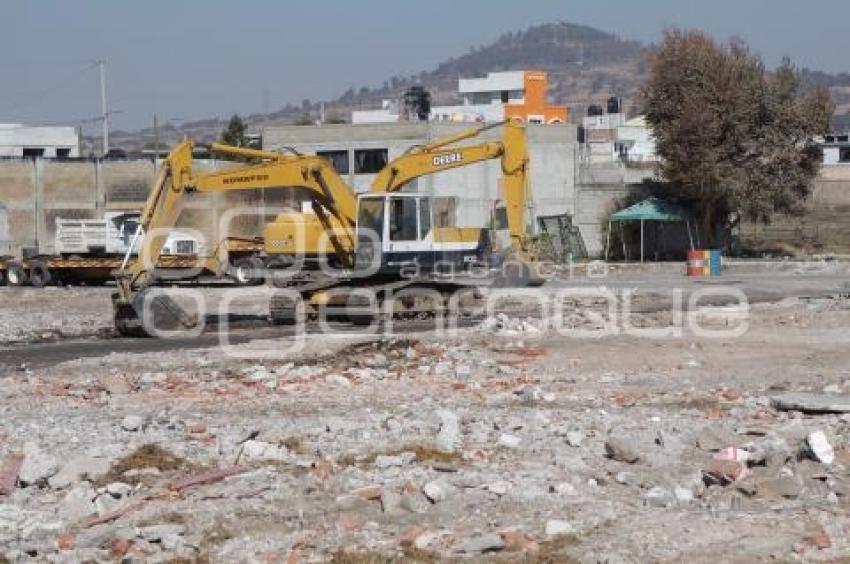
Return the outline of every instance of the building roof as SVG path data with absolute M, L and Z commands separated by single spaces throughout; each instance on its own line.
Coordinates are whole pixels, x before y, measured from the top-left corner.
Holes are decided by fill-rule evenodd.
M 688 220 L 691 216 L 685 210 L 680 207 L 661 200 L 657 198 L 652 197 L 617 212 L 611 216 L 610 220 L 616 222 L 639 221 L 643 220 L 650 221 L 679 222 Z

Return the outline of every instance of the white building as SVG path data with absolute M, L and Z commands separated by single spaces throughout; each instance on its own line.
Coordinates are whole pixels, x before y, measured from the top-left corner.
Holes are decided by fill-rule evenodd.
M 820 144 L 823 152 L 823 165 L 850 165 L 850 135 L 844 134 L 842 135 L 829 135 L 825 136 Z
M 80 141 L 78 132 L 75 127 L 59 126 L 26 126 L 22 124 L 0 124 L 0 157 L 30 157 L 71 158 L 80 156 Z

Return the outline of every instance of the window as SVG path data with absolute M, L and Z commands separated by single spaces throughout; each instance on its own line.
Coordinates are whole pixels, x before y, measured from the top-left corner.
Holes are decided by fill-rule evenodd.
M 501 102 L 504 103 L 508 103 L 510 99 L 510 92 L 508 91 L 501 91 Z
M 850 147 L 844 147 L 839 149 L 839 163 L 850 163 Z
M 383 239 L 384 211 L 384 199 L 367 199 L 365 198 L 360 200 L 358 218 L 358 232 L 365 233 L 366 229 L 374 231 L 374 237 L 379 241 Z
M 413 241 L 417 240 L 417 212 L 416 199 L 412 198 L 395 198 L 391 200 L 390 215 L 390 240 L 395 241 Z
M 45 149 L 43 148 L 35 148 L 29 147 L 31 148 L 23 148 L 22 156 L 25 158 L 32 158 L 41 157 L 44 155 Z
M 355 161 L 355 173 L 360 174 L 373 174 L 378 172 L 385 167 L 388 161 L 388 149 L 365 149 L 363 150 L 356 150 L 354 155 Z
M 431 230 L 431 210 L 430 201 L 426 199 L 419 200 L 419 227 L 420 239 L 424 239 Z
M 323 157 L 329 161 L 338 174 L 349 174 L 349 154 L 347 150 L 328 150 L 326 151 L 316 151 L 317 156 Z
M 61 159 L 70 157 L 70 148 L 57 148 L 56 151 L 56 157 Z

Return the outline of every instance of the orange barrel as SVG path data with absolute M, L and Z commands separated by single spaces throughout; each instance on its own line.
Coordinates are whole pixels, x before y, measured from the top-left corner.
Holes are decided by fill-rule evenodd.
M 692 250 L 687 252 L 687 262 L 686 275 L 689 277 L 705 277 L 710 275 L 710 255 L 709 251 L 701 250 Z

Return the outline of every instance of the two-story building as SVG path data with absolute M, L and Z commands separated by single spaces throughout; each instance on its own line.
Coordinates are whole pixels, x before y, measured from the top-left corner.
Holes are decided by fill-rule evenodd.
M 441 106 L 432 106 L 429 121 L 462 122 L 498 122 L 507 119 L 519 119 L 526 123 L 541 124 L 562 124 L 568 122 L 568 111 L 566 107 L 550 104 L 547 99 L 548 89 L 548 76 L 545 72 L 521 70 L 488 73 L 486 77 L 472 78 L 460 78 L 458 84 L 458 92 L 463 101 L 461 105 Z M 399 118 L 398 104 L 386 99 L 380 109 L 357 111 L 352 112 L 352 123 L 359 124 L 398 122 Z

